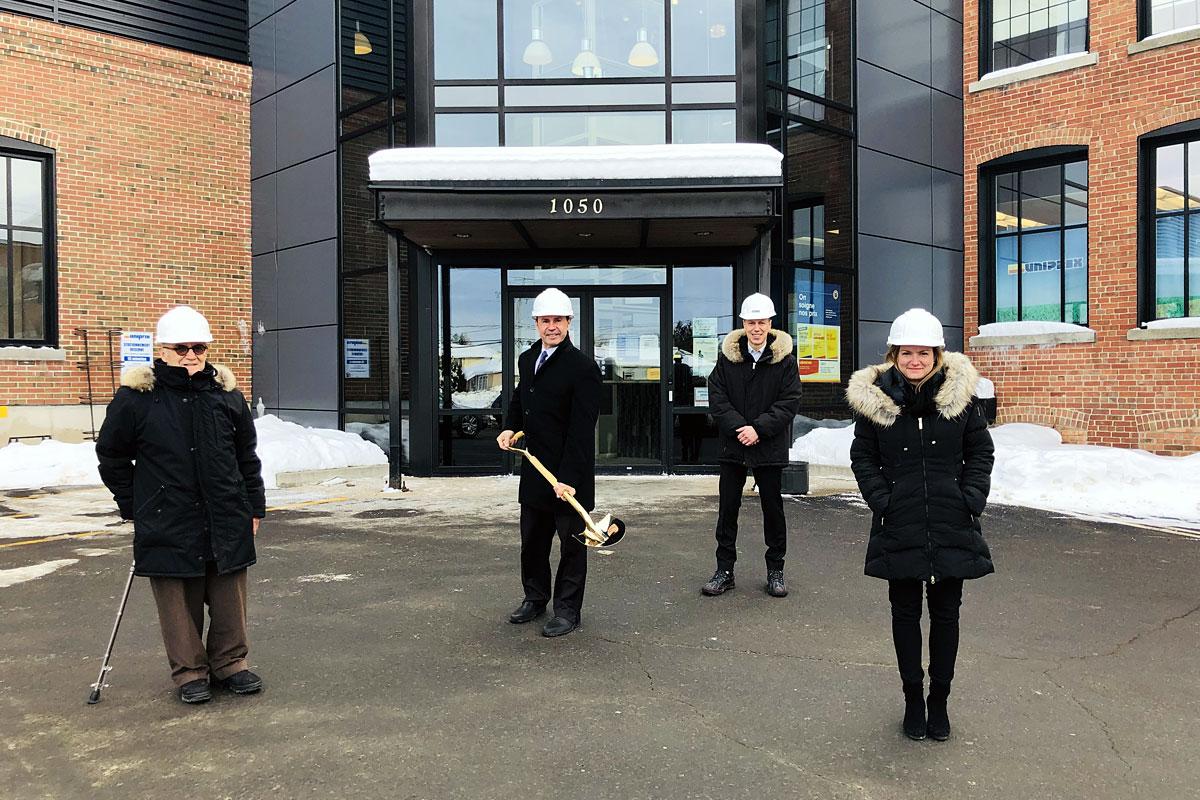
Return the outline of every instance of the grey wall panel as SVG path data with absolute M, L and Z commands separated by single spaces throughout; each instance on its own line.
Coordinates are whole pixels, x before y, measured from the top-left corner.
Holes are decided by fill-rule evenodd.
M 890 321 L 885 322 L 861 321 L 858 325 L 857 350 L 857 363 L 861 366 L 877 364 L 883 362 L 887 349 L 886 341 L 890 327 Z
M 931 16 L 931 39 L 932 45 L 931 84 L 936 88 L 958 97 L 962 97 L 963 73 L 963 24 L 934 12 Z
M 947 349 L 953 351 L 962 352 L 963 348 L 963 328 L 943 325 L 943 332 Z
M 961 100 L 934 90 L 931 94 L 932 109 L 933 166 L 961 174 L 964 168 L 963 149 L 963 104 Z
M 861 235 L 858 239 L 859 249 L 859 278 L 858 283 L 860 318 L 889 321 L 910 308 L 917 307 L 927 308 L 931 305 L 932 259 L 932 247 Z
M 278 168 L 277 155 L 277 95 L 273 95 L 251 104 L 251 177 L 256 178 L 268 173 L 274 172 Z
M 858 152 L 859 232 L 924 244 L 932 243 L 931 209 L 930 189 L 931 185 L 930 168 L 859 147 Z
M 932 163 L 932 130 L 931 91 L 928 87 L 866 63 L 860 63 L 858 73 L 859 84 L 858 99 L 859 142 L 864 146 L 927 164 Z
M 337 233 L 337 214 L 336 155 L 332 153 L 276 173 L 278 184 L 278 245 L 280 249 L 336 237 Z
M 273 17 L 276 23 L 276 55 L 277 89 L 282 89 L 334 63 L 337 38 L 335 18 L 334 0 L 296 0 L 290 4 L 280 9 Z
M 327 241 L 278 251 L 278 295 L 279 301 L 278 328 L 290 328 L 321 325 L 335 325 L 337 321 L 337 240 Z
M 253 328 L 257 332 L 260 327 L 269 330 L 277 329 L 278 307 L 276 254 L 272 252 L 262 255 L 254 256 L 252 262 Z
M 273 97 L 277 103 L 278 147 L 278 167 L 283 168 L 336 150 L 336 121 L 333 113 L 321 114 L 316 112 L 322 108 L 330 112 L 337 108 L 336 83 L 336 68 L 331 66 L 279 92 Z
M 932 296 L 932 304 L 929 309 L 946 326 L 953 326 L 962 329 L 964 322 L 963 254 L 957 251 L 933 249 Z
M 284 409 L 276 412 L 281 419 L 307 427 L 333 429 L 338 429 L 338 416 L 336 412 L 330 411 L 300 411 L 288 409 Z
M 252 396 L 248 398 L 252 407 L 256 407 L 258 398 L 262 398 L 267 407 L 278 406 L 278 333 L 269 331 L 264 334 L 255 333 L 253 338 L 252 373 Z
M 961 23 L 963 19 L 963 0 L 927 0 L 927 4 L 932 8 Z
M 932 178 L 932 205 L 933 243 L 938 246 L 959 250 L 963 249 L 963 179 L 961 175 L 936 170 L 931 170 Z
M 935 12 L 915 0 L 874 0 L 867 6 L 860 7 L 857 17 L 858 38 L 857 43 L 858 58 L 926 84 L 930 84 L 931 66 L 930 15 Z
M 276 206 L 276 178 L 274 174 L 251 181 L 252 199 L 252 253 L 257 254 L 272 251 L 277 247 Z
M 279 406 L 283 408 L 336 411 L 340 360 L 336 326 L 320 327 L 278 331 L 279 385 Z
M 251 101 L 256 101 L 274 92 L 276 88 L 276 68 L 275 64 L 276 48 L 276 22 L 274 18 L 269 18 L 249 30 L 249 50 L 252 67 L 252 82 Z
M 253 26 L 273 13 L 276 8 L 275 0 L 249 0 L 249 24 Z

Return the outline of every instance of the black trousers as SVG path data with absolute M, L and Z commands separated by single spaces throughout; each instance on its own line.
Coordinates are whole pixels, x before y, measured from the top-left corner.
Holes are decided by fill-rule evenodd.
M 748 469 L 744 464 L 721 462 L 720 467 L 719 492 L 719 508 L 715 534 L 717 543 L 716 554 L 717 568 L 732 572 L 737 558 L 736 544 L 739 512 Z M 786 523 L 781 492 L 782 466 L 754 467 L 753 472 L 760 497 L 764 523 L 764 536 L 766 544 L 766 564 L 768 570 L 782 570 L 786 553 Z
M 556 513 L 522 504 L 520 521 L 521 539 L 521 576 L 526 600 L 539 605 L 547 604 L 552 598 L 554 614 L 576 622 L 580 622 L 587 570 L 587 548 L 573 537 L 584 529 L 583 520 L 566 506 L 566 513 Z M 551 595 L 551 572 L 549 563 L 552 545 L 556 532 L 560 542 L 560 560 Z
M 905 685 L 922 684 L 924 676 L 922 669 L 922 586 L 925 586 L 930 618 L 929 658 L 929 674 L 931 682 L 948 688 L 953 679 L 959 639 L 959 612 L 961 604 L 963 585 L 963 579 L 943 579 L 933 584 L 924 584 L 920 579 L 889 580 L 889 596 L 892 612 L 892 628 L 899 672 Z

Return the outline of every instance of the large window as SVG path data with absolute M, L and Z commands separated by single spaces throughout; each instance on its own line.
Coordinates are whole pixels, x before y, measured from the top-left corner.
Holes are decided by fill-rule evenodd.
M 1143 236 L 1143 320 L 1200 316 L 1200 130 L 1180 135 L 1148 139 L 1143 144 L 1142 178 Z
M 981 36 L 984 44 L 980 51 L 983 57 L 982 72 L 988 72 L 1022 65 L 1058 56 L 1086 51 L 1088 47 L 1088 0 L 982 0 Z
M 54 344 L 54 288 L 52 215 L 52 164 L 49 154 L 41 148 L 27 150 L 21 143 L 0 137 L 0 344 Z M 22 149 L 4 149 L 7 143 Z
M 1088 162 L 1082 154 L 1046 156 L 1040 159 L 985 168 L 983 183 L 987 210 L 984 233 L 981 318 L 987 322 L 1030 320 L 1088 324 Z
M 1141 37 L 1169 32 L 1175 30 L 1200 25 L 1200 0 L 1139 0 L 1139 9 Z

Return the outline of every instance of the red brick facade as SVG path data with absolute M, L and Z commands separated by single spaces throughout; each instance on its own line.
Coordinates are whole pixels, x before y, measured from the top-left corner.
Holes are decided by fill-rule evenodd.
M 66 361 L 0 361 L 0 406 L 78 404 L 86 391 L 82 370 L 83 350 L 75 328 L 88 328 L 104 342 L 104 329 L 152 331 L 157 317 L 174 304 L 191 303 L 209 318 L 216 338 L 212 359 L 231 366 L 244 388 L 249 385 L 251 342 L 250 174 L 250 67 L 65 25 L 0 13 L 0 134 L 54 149 L 57 240 L 58 346 L 66 352 Z M 103 391 L 111 393 L 107 372 L 101 382 Z
M 1099 63 L 1006 86 L 965 94 L 965 337 L 978 334 L 979 244 L 978 231 L 979 165 L 994 158 L 1034 148 L 1066 144 L 1087 146 L 1089 162 L 1089 322 L 1096 335 L 1095 343 L 968 349 L 974 362 L 996 385 L 1000 421 L 1027 421 L 1053 425 L 1071 442 L 1145 448 L 1160 453 L 1179 454 L 1200 451 L 1200 338 L 1130 342 L 1126 334 L 1138 325 L 1138 137 L 1166 126 L 1200 118 L 1200 40 L 1131 54 L 1127 47 L 1137 41 L 1136 2 L 1090 3 L 1090 52 L 1098 54 Z M 964 87 L 978 79 L 978 3 L 964 3 Z

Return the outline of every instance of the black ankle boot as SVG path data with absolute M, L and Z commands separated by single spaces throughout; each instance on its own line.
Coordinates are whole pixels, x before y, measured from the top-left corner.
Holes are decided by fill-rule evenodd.
M 923 684 L 904 685 L 904 692 L 906 708 L 903 723 L 903 731 L 911 740 L 923 740 L 927 735 L 926 708 L 924 697 Z
M 928 736 L 937 741 L 945 741 L 950 737 L 951 729 L 947 708 L 947 699 L 950 692 L 950 685 L 931 682 L 930 690 L 928 698 L 928 721 L 927 728 Z

